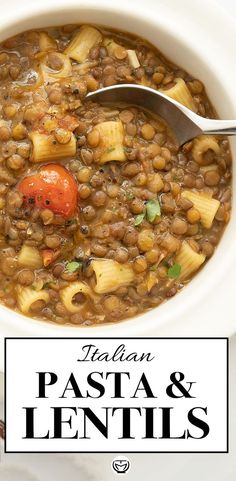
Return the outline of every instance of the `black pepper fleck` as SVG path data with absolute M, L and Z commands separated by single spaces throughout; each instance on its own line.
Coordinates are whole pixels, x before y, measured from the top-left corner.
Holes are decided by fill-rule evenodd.
M 88 226 L 85 225 L 80 227 L 80 232 L 85 235 L 87 235 L 89 233 L 89 229 Z

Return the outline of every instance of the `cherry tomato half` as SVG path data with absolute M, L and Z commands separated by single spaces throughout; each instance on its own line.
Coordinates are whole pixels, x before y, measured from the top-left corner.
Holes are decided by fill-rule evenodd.
M 70 218 L 75 212 L 77 204 L 78 192 L 78 188 L 74 178 L 65 167 L 57 164 L 48 164 L 41 167 L 40 171 L 24 178 L 18 185 L 18 190 L 23 194 L 25 203 L 28 205 L 34 205 L 39 208 L 43 209 L 47 208 L 56 214 L 60 214 L 65 218 Z

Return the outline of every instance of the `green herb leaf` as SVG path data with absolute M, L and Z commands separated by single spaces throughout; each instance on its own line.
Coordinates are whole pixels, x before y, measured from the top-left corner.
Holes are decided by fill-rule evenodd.
M 67 220 L 65 223 L 66 226 L 69 226 L 77 223 L 77 220 L 74 218 Z
M 146 212 L 142 213 L 136 216 L 135 218 L 134 225 L 136 226 L 140 225 L 143 221 L 145 217 L 145 213 Z
M 82 267 L 82 262 L 74 261 L 70 261 L 72 262 L 69 262 L 66 266 L 65 272 L 70 273 L 76 272 L 76 271 Z
M 148 221 L 153 223 L 156 217 L 161 215 L 161 210 L 159 201 L 157 199 L 153 199 L 149 201 L 148 201 L 146 205 L 147 217 Z
M 181 272 L 181 266 L 178 264 L 176 262 L 173 266 L 169 267 L 167 274 L 169 278 L 175 279 L 175 278 L 179 277 L 179 276 Z
M 126 195 L 127 200 L 133 200 L 135 196 L 134 195 L 132 192 L 128 191 L 127 190 Z
M 49 288 L 51 283 L 49 282 L 45 282 L 43 285 L 42 289 L 48 289 Z

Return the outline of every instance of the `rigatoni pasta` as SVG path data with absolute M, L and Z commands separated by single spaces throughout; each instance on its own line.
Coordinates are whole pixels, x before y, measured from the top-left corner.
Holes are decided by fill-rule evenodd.
M 190 92 L 186 83 L 183 79 L 179 78 L 176 78 L 175 83 L 175 85 L 169 89 L 161 90 L 164 94 L 168 96 L 189 108 L 191 110 L 195 112 L 197 111 L 196 106 L 193 98 Z
M 115 261 L 110 259 L 104 260 L 93 260 L 91 263 L 92 269 L 94 270 L 96 278 L 96 284 L 94 288 L 95 292 L 101 294 L 112 292 L 118 289 L 119 287 L 131 284 L 134 279 L 134 272 L 131 266 L 119 263 Z
M 208 196 L 203 194 L 205 193 L 201 193 L 190 191 L 183 191 L 181 196 L 191 201 L 196 209 L 200 212 L 202 225 L 207 229 L 211 228 L 214 218 L 217 212 L 220 205 L 219 200 L 213 198 Z
M 191 247 L 187 241 L 184 241 L 179 252 L 176 257 L 175 261 L 181 268 L 180 274 L 178 278 L 180 279 L 178 280 L 185 280 L 191 277 L 193 273 L 195 273 L 201 266 L 205 261 L 206 257 L 202 254 L 200 254 L 194 251 Z
M 90 49 L 102 41 L 102 36 L 100 32 L 95 28 L 91 26 L 83 26 L 75 36 L 70 43 L 66 49 L 64 53 L 73 59 L 82 64 L 88 58 Z
M 39 37 L 39 42 L 40 52 L 46 52 L 53 51 L 57 50 L 57 44 L 56 40 L 52 37 L 46 32 L 40 32 Z
M 215 164 L 204 165 L 200 167 L 200 169 L 201 173 L 205 174 L 206 172 L 213 171 L 219 171 L 219 167 L 218 164 L 215 163 Z
M 18 261 L 19 265 L 34 269 L 41 268 L 43 264 L 42 257 L 39 251 L 36 247 L 24 244 L 23 245 L 18 256 Z
M 126 58 L 128 53 L 125 48 L 110 38 L 106 38 L 104 41 L 104 45 L 106 48 L 110 56 L 117 58 L 120 60 Z
M 80 311 L 84 308 L 85 304 L 89 301 L 87 300 L 90 299 L 96 298 L 95 297 L 90 287 L 86 284 L 82 282 L 74 282 L 69 285 L 69 286 L 62 289 L 60 293 L 61 299 L 67 311 L 72 313 L 76 313 Z M 78 302 L 78 299 L 74 301 L 75 296 L 77 295 L 78 297 L 78 294 L 82 294 L 82 301 L 81 298 Z
M 50 68 L 47 64 L 47 55 L 42 59 L 41 64 L 41 70 L 43 78 L 45 83 L 53 83 L 62 79 L 70 77 L 70 76 L 72 72 L 72 68 L 70 60 L 67 56 L 61 53 L 57 52 L 54 54 L 58 60 L 58 67 L 54 69 Z
M 126 160 L 126 156 L 123 141 L 124 143 L 124 129 L 123 125 L 121 121 L 106 121 L 98 124 L 95 128 L 99 133 L 100 139 L 98 149 L 99 154 L 98 160 L 101 164 L 112 161 L 117 161 L 121 162 Z
M 35 131 L 30 134 L 33 146 L 32 157 L 32 161 L 36 163 L 40 162 L 51 161 L 59 160 L 67 158 L 75 155 L 76 151 L 76 140 L 75 136 L 71 132 L 69 142 L 65 144 L 62 144 L 56 141 L 54 136 L 49 134 L 49 135 L 39 133 Z
M 207 135 L 202 135 L 204 136 L 199 136 L 198 138 L 194 139 L 193 143 L 192 154 L 195 161 L 200 165 L 205 165 L 209 164 L 209 160 L 204 158 L 204 154 L 208 151 L 212 151 L 217 155 L 221 154 L 220 153 L 220 147 L 215 137 Z
M 19 287 L 18 285 L 17 290 L 17 295 L 18 305 L 21 312 L 25 314 L 29 314 L 31 309 L 36 302 L 38 301 L 42 301 L 46 304 L 49 302 L 50 298 L 48 293 L 46 290 L 42 290 L 38 291 L 34 290 L 30 287 Z
M 132 50 L 128 49 L 127 52 L 130 64 L 134 69 L 135 67 L 135 69 L 140 67 L 140 63 L 139 61 L 136 53 L 135 50 Z

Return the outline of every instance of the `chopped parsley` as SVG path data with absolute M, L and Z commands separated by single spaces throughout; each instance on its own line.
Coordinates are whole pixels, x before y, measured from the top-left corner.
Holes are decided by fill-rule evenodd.
M 139 226 L 143 221 L 145 217 L 146 213 L 144 213 L 146 212 L 142 213 L 136 216 L 135 219 L 134 224 L 135 226 Z
M 68 273 L 73 273 L 80 269 L 82 266 L 82 262 L 76 261 L 70 261 L 72 262 L 68 262 L 66 266 L 65 272 Z
M 161 210 L 159 201 L 157 199 L 153 199 L 149 201 L 148 201 L 146 205 L 146 212 L 147 220 L 152 223 L 156 218 L 156 217 L 161 215 Z
M 181 266 L 179 264 L 175 263 L 176 264 L 172 264 L 174 265 L 170 267 L 169 268 L 167 272 L 168 277 L 172 279 L 174 279 L 178 277 L 179 277 L 179 276 L 181 272 Z
M 126 194 L 127 201 L 128 200 L 133 200 L 135 196 L 134 195 L 131 191 L 127 191 Z
M 77 220 L 74 218 L 67 220 L 65 223 L 66 226 L 69 226 L 77 223 Z
M 161 215 L 161 209 L 159 201 L 156 199 L 152 199 L 146 203 L 145 211 L 135 217 L 134 226 L 138 226 L 142 223 L 145 218 L 151 223 L 155 222 L 156 217 Z

